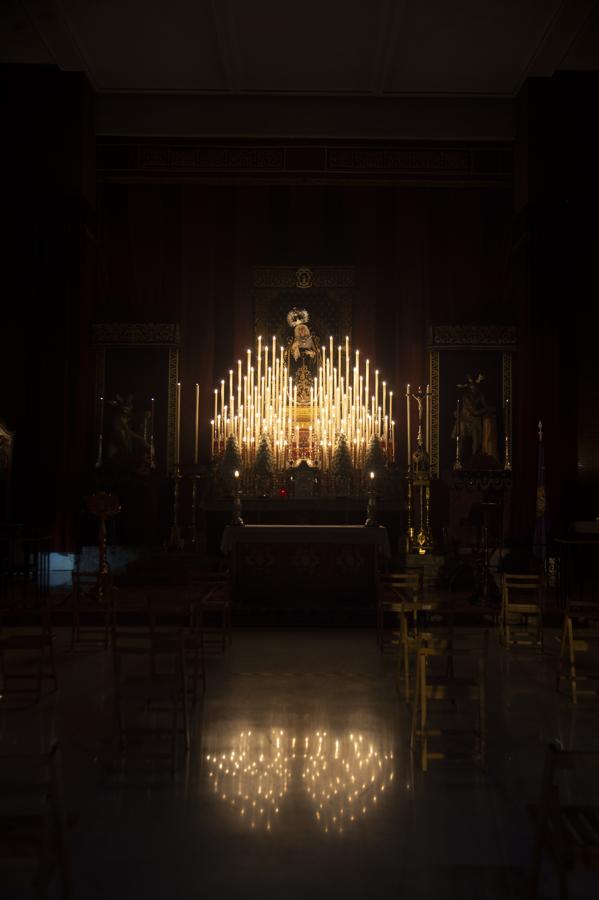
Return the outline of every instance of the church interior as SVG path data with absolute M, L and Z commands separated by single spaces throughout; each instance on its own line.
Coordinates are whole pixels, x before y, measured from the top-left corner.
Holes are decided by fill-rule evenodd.
M 597 0 L 307 1 L 174 0 L 170 3 L 7 0 L 0 5 L 0 52 L 5 154 L 0 403 L 0 896 L 8 898 L 393 898 L 439 900 L 597 897 L 599 889 L 599 546 L 598 191 L 599 4 Z

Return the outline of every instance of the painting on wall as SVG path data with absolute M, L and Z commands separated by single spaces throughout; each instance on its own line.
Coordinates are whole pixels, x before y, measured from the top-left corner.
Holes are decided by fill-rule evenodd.
M 438 478 L 451 471 L 497 471 L 511 468 L 512 429 L 512 359 L 516 346 L 516 331 L 512 326 L 437 326 L 433 328 L 429 355 L 431 398 L 431 470 Z
M 95 325 L 93 334 L 96 353 L 97 434 L 98 438 L 96 468 L 142 476 L 154 471 L 162 475 L 169 475 L 173 467 L 175 434 L 175 397 L 178 374 L 178 327 L 174 325 L 114 323 Z

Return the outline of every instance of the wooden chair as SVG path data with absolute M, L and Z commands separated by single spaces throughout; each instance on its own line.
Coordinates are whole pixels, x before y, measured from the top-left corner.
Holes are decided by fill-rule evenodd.
M 415 694 L 412 715 L 410 749 L 412 754 L 420 747 L 421 771 L 427 771 L 429 760 L 442 760 L 451 755 L 442 750 L 432 752 L 429 748 L 429 740 L 447 735 L 473 734 L 474 740 L 473 751 L 465 754 L 484 768 L 486 756 L 486 678 L 488 643 L 488 630 L 482 630 L 474 634 L 450 627 L 445 637 L 429 634 L 419 634 L 416 656 Z M 478 707 L 472 729 L 448 729 L 432 728 L 429 721 L 430 707 L 434 701 L 447 701 L 452 712 L 458 710 L 457 704 L 463 701 L 474 701 Z
M 109 643 L 115 595 L 115 589 L 112 575 L 109 573 L 73 571 L 73 587 L 70 599 L 72 606 L 72 634 L 71 641 L 73 649 L 77 644 L 102 644 L 106 650 Z
M 0 889 L 36 890 L 36 896 L 45 896 L 55 873 L 58 869 L 62 897 L 68 900 L 73 896 L 67 825 L 64 803 L 61 768 L 58 745 L 54 744 L 49 753 L 38 755 L 0 755 L 0 793 L 2 797 L 2 810 L 0 814 Z
M 534 846 L 529 896 L 536 899 L 543 854 L 545 850 L 549 853 L 555 866 L 560 900 L 568 900 L 567 871 L 578 869 L 599 869 L 599 804 L 595 795 L 595 804 L 563 802 L 561 786 L 557 784 L 559 773 L 581 774 L 586 782 L 590 779 L 596 786 L 599 772 L 599 752 L 565 751 L 551 744 L 547 750 L 541 789 L 540 803 L 536 813 L 537 834 Z
M 403 682 L 405 700 L 409 702 L 411 695 L 411 674 L 417 641 L 419 622 L 423 611 L 422 602 L 423 570 L 418 570 L 407 573 L 396 573 L 380 576 L 378 585 L 377 622 L 377 638 L 381 652 L 397 649 L 396 681 L 398 692 L 401 692 L 401 686 Z M 386 628 L 391 617 L 395 617 L 390 628 Z
M 202 635 L 203 648 L 206 652 L 215 651 L 222 654 L 232 644 L 232 618 L 230 572 L 197 572 L 190 575 L 188 587 L 188 598 L 193 607 L 194 613 L 193 627 L 197 633 Z
M 57 690 L 57 675 L 55 662 L 53 636 L 50 612 L 44 607 L 36 610 L 19 610 L 3 611 L 0 615 L 0 668 L 1 692 L 5 698 L 13 700 L 17 697 L 25 699 L 30 698 L 35 702 L 39 702 L 42 695 L 44 681 L 51 680 L 53 690 Z
M 184 636 L 182 629 L 166 629 L 159 625 L 155 615 L 149 610 L 136 625 L 129 623 L 124 627 L 119 624 L 119 611 L 114 618 L 112 637 L 115 709 L 120 749 L 125 752 L 129 739 L 135 737 L 170 737 L 170 753 L 145 752 L 141 754 L 144 758 L 170 758 L 172 772 L 176 769 L 178 735 L 183 733 L 185 752 L 189 752 L 190 740 L 187 699 L 188 691 L 185 663 L 186 656 Z M 143 719 L 144 724 L 133 724 L 133 715 Z M 149 716 L 157 723 L 153 726 L 145 724 Z M 180 714 L 183 726 L 179 727 Z
M 543 623 L 543 607 L 541 595 L 541 579 L 539 575 L 502 573 L 502 603 L 500 617 L 500 641 L 508 649 L 513 646 L 523 646 L 534 647 L 543 652 L 544 648 Z
M 561 637 L 556 680 L 556 688 L 559 692 L 562 679 L 569 683 L 572 703 L 577 704 L 578 696 L 599 696 L 599 604 L 590 602 L 570 602 L 565 610 Z M 581 682 L 595 682 L 595 686 L 580 688 Z

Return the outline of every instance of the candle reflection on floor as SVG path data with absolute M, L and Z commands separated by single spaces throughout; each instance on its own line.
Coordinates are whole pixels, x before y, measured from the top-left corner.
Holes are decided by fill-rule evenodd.
M 393 753 L 382 751 L 358 732 L 349 732 L 336 737 L 323 730 L 301 737 L 287 733 L 284 729 L 272 729 L 268 732 L 241 731 L 234 747 L 227 753 L 207 755 L 208 773 L 215 795 L 238 810 L 240 816 L 250 828 L 270 831 L 279 816 L 283 801 L 291 785 L 301 779 L 305 790 L 315 807 L 315 821 L 326 832 L 342 832 L 377 806 L 381 797 L 392 783 L 394 776 Z
M 302 775 L 307 793 L 316 805 L 315 818 L 325 832 L 334 831 L 341 833 L 359 818 L 365 816 L 369 810 L 375 808 L 380 796 L 393 781 L 393 754 L 379 751 L 359 733 L 350 733 L 334 739 L 325 732 L 316 732 Z

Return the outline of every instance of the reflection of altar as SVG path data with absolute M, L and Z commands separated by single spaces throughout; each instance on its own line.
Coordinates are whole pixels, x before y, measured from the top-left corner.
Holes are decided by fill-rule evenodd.
M 242 527 L 229 526 L 224 530 L 221 547 L 223 553 L 230 555 L 234 596 L 240 602 L 256 600 L 275 601 L 278 606 L 306 606 L 313 600 L 318 607 L 346 603 L 363 605 L 374 604 L 376 579 L 379 558 L 390 558 L 389 540 L 386 528 L 357 525 L 247 525 Z

